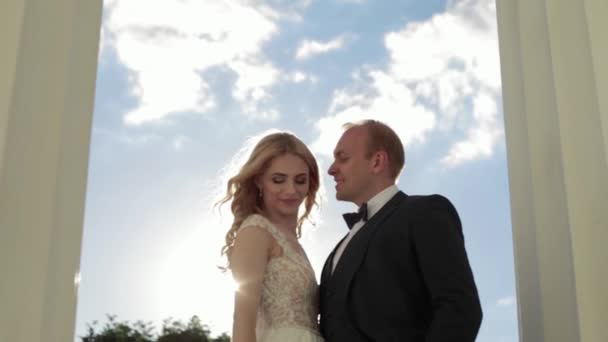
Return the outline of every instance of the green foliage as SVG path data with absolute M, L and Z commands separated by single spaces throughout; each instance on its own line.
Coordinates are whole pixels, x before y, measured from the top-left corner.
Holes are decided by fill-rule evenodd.
M 108 322 L 98 331 L 97 326 L 98 322 L 96 320 L 91 324 L 87 324 L 87 336 L 80 336 L 81 342 L 230 342 L 230 337 L 225 333 L 215 338 L 211 338 L 211 333 L 207 326 L 203 324 L 197 316 L 194 316 L 186 323 L 171 318 L 164 320 L 160 335 L 157 336 L 153 333 L 154 329 L 151 322 L 145 322 L 139 321 L 132 323 L 126 321 L 118 322 L 115 315 L 108 315 Z

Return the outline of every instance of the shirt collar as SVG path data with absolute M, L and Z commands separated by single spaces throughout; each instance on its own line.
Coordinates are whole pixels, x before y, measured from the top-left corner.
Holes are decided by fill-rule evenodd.
M 399 188 L 395 185 L 391 185 L 380 192 L 370 199 L 367 203 L 367 210 L 368 214 L 367 216 L 368 220 L 380 210 L 393 196 L 399 192 Z

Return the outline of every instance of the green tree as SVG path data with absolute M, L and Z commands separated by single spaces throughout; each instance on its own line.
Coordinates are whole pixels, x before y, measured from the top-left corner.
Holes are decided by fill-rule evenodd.
M 108 321 L 98 333 L 96 330 L 96 326 L 99 321 L 95 321 L 91 324 L 87 324 L 87 329 L 88 335 L 81 337 L 81 342 L 154 342 L 153 329 L 150 322 L 145 322 L 139 321 L 132 323 L 125 321 L 121 322 L 117 321 L 115 315 L 107 315 Z
M 125 321 L 120 322 L 116 320 L 116 316 L 108 315 L 108 322 L 97 332 L 97 321 L 87 325 L 87 335 L 80 337 L 82 342 L 230 342 L 230 336 L 225 333 L 215 338 L 211 338 L 211 333 L 208 327 L 202 323 L 198 317 L 194 316 L 185 324 L 178 320 L 174 320 L 170 318 L 164 320 L 161 332 L 157 337 L 153 332 L 152 323 L 139 321 L 132 323 Z

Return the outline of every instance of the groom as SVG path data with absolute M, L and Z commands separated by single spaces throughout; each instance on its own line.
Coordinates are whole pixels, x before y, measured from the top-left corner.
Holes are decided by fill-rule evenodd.
M 374 120 L 367 120 L 355 124 L 349 123 L 334 151 L 334 161 L 328 172 L 336 181 L 336 196 L 338 200 L 353 202 L 359 207 L 358 213 L 344 215 L 350 230 L 329 256 L 322 271 L 320 292 L 321 331 L 327 342 L 392 341 L 423 342 L 474 342 L 480 326 L 482 314 L 477 291 L 465 249 L 461 224 L 456 210 L 448 200 L 440 195 L 424 196 L 409 196 L 398 190 L 395 182 L 404 165 L 404 151 L 401 141 L 389 126 Z

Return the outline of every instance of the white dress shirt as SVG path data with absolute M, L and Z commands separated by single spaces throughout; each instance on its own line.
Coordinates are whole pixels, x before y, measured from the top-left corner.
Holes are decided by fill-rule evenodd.
M 369 220 L 396 194 L 399 190 L 396 185 L 391 185 L 377 194 L 367 202 L 367 219 Z M 332 274 L 340 258 L 348 244 L 353 237 L 365 224 L 364 220 L 360 220 L 351 228 L 346 238 L 342 242 L 336 251 L 333 258 Z

